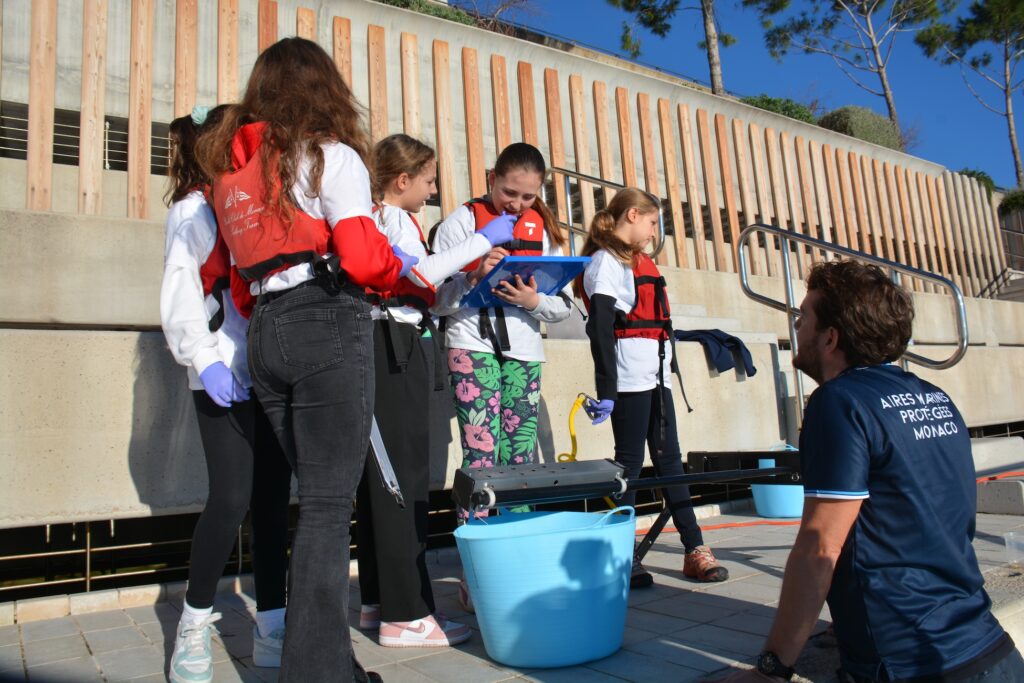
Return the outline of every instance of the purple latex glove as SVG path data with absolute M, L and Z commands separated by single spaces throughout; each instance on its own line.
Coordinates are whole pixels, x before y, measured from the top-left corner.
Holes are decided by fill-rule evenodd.
M 393 253 L 402 261 L 402 267 L 399 274 L 399 278 L 407 276 L 413 266 L 415 266 L 419 261 L 418 257 L 406 253 L 397 245 L 392 245 Z
M 232 402 L 243 402 L 250 399 L 250 389 L 245 387 L 233 376 L 232 379 Z
M 596 401 L 588 399 L 584 405 L 584 409 L 588 416 L 592 418 L 592 425 L 597 425 L 605 421 L 613 412 L 615 401 L 607 399 Z
M 504 213 L 503 214 L 491 220 L 485 227 L 478 231 L 481 235 L 485 236 L 493 247 L 510 242 L 513 238 L 513 232 L 514 226 L 518 219 L 517 216 Z
M 226 408 L 230 407 L 233 399 L 233 386 L 236 381 L 230 369 L 222 362 L 218 361 L 207 367 L 199 376 L 206 392 L 217 405 Z

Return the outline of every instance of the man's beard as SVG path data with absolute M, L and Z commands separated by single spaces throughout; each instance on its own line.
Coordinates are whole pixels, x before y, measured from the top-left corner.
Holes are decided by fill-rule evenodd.
M 821 366 L 820 359 L 817 353 L 811 350 L 811 347 L 803 347 L 798 350 L 792 361 L 793 367 L 798 371 L 802 371 L 817 383 L 821 385 Z

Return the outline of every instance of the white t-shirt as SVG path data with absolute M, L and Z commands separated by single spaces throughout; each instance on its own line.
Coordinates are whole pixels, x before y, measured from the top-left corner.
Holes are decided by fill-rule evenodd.
M 324 160 L 319 193 L 314 197 L 309 196 L 311 185 L 309 175 L 313 161 L 307 156 L 301 161 L 297 179 L 291 190 L 298 209 L 316 219 L 326 219 L 332 230 L 340 220 L 357 216 L 371 217 L 372 203 L 368 170 L 359 155 L 349 146 L 339 142 L 321 144 Z M 252 283 L 250 290 L 255 296 L 262 291 L 279 291 L 291 288 L 313 278 L 311 264 L 301 264 L 268 276 L 260 283 Z M 323 257 L 330 257 L 330 252 Z
M 428 283 L 436 288 L 466 265 L 485 255 L 491 248 L 488 239 L 478 233 L 444 251 L 428 255 L 421 241 L 421 233 L 414 220 L 405 210 L 383 203 L 379 209 L 373 212 L 373 218 L 378 228 L 392 246 L 397 245 L 406 253 L 420 258 L 419 262 L 413 267 L 426 283 L 411 272 L 407 277 L 414 283 L 421 286 Z M 422 314 L 418 309 L 410 306 L 389 308 L 396 321 L 417 325 L 421 322 Z M 380 308 L 375 306 L 372 313 L 376 319 L 382 316 Z
M 633 337 L 616 339 L 617 392 L 634 392 L 651 390 L 658 385 L 658 364 L 659 340 Z M 609 296 L 615 300 L 615 309 L 628 314 L 636 303 L 636 288 L 632 269 L 606 250 L 600 250 L 592 255 L 592 261 L 585 267 L 583 283 L 586 294 L 591 298 L 598 294 Z M 670 388 L 672 344 L 665 341 L 666 356 L 663 367 L 664 385 Z
M 219 360 L 229 367 L 243 387 L 251 387 L 246 355 L 246 336 L 248 321 L 235 309 L 229 290 L 225 290 L 223 297 L 225 309 L 223 323 L 216 332 L 209 332 L 209 321 L 220 308 L 219 299 L 204 295 L 200 271 L 216 244 L 217 226 L 214 214 L 201 192 L 193 191 L 183 199 L 171 205 L 166 218 L 165 266 L 160 295 L 161 324 L 169 347 L 176 361 L 188 368 L 189 386 L 194 390 L 204 389 L 198 377 L 206 368 Z
M 571 290 L 568 285 L 562 292 L 568 297 L 541 295 L 539 305 L 532 311 L 517 307 L 503 307 L 511 350 L 503 355 L 525 362 L 545 361 L 539 323 L 553 323 L 566 319 L 571 311 Z M 447 347 L 473 351 L 494 353 L 493 345 L 479 334 L 479 308 L 460 308 L 459 302 L 471 289 L 464 272 L 458 272 L 438 289 L 436 305 L 431 309 L 435 314 L 448 316 L 446 331 Z M 433 245 L 434 251 L 443 252 L 471 238 L 476 232 L 476 223 L 471 209 L 463 204 L 444 219 L 437 231 Z M 546 230 L 543 234 L 544 255 L 562 256 L 561 248 L 549 242 Z M 492 325 L 496 325 L 496 314 L 491 310 Z

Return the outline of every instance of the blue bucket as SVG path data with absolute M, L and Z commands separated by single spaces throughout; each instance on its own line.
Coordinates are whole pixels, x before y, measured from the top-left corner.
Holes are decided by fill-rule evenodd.
M 479 519 L 456 529 L 455 535 L 486 651 L 493 660 L 506 665 L 528 668 L 549 668 L 575 665 L 609 656 L 621 647 L 624 634 L 630 573 L 635 536 L 635 513 L 632 507 L 621 507 L 602 513 L 558 512 L 519 513 Z
M 778 485 L 752 484 L 751 487 L 755 504 L 755 509 L 758 515 L 769 518 L 800 518 L 803 512 L 804 492 L 803 487 L 799 485 Z M 775 467 L 775 459 L 759 459 L 759 469 L 765 469 Z

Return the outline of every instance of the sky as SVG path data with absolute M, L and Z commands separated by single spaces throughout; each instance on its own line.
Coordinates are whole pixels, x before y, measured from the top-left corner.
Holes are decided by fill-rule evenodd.
M 926 57 L 909 34 L 900 34 L 889 67 L 889 76 L 902 126 L 917 130 L 918 144 L 907 151 L 955 170 L 970 168 L 989 172 L 997 186 L 1012 187 L 1016 185 L 1005 117 L 994 114 L 978 103 L 964 84 L 958 67 L 943 65 Z M 767 94 L 805 102 L 817 99 L 826 111 L 848 104 L 866 106 L 886 116 L 884 100 L 855 86 L 826 56 L 791 53 L 778 62 L 767 53 L 757 12 L 742 7 L 739 0 L 716 0 L 720 30 L 737 37 L 737 44 L 720 50 L 725 88 L 736 96 Z M 602 0 L 531 0 L 527 9 L 510 16 L 513 21 L 593 47 L 619 54 L 622 22 L 631 16 Z M 706 53 L 697 46 L 704 36 L 700 11 L 680 11 L 674 19 L 672 31 L 663 39 L 640 30 L 642 52 L 639 61 L 705 84 L 709 81 Z M 1017 130 L 1024 130 L 1024 98 L 1019 91 L 1015 99 Z M 1001 103 L 1001 93 L 990 85 L 975 85 L 992 102 Z M 683 0 L 682 5 L 698 5 L 696 0 Z M 452 4 L 467 4 L 473 0 L 452 0 Z M 803 0 L 792 0 L 797 7 Z M 968 2 L 961 0 L 961 11 Z

